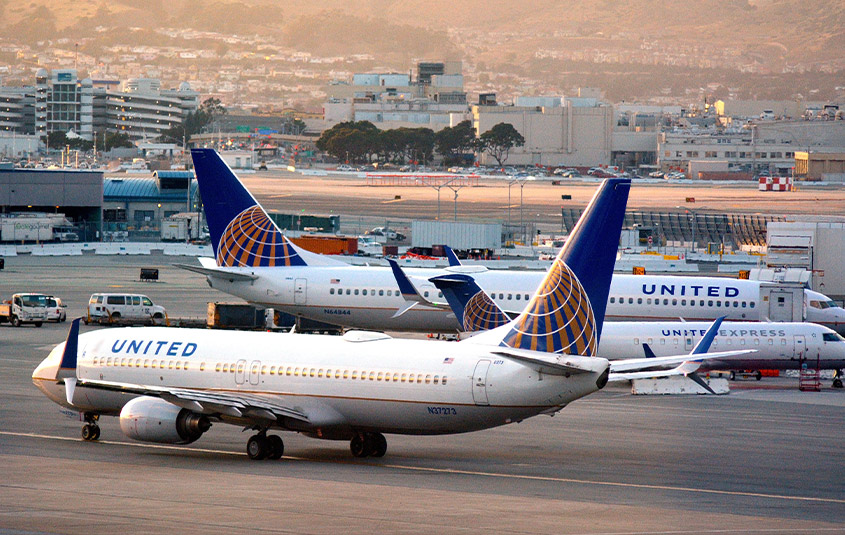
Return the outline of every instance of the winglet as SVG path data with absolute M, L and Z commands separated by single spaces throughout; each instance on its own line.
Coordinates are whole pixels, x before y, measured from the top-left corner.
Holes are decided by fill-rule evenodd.
M 395 260 L 387 258 L 388 263 L 389 263 L 400 290 L 401 295 L 405 299 L 405 303 L 394 314 L 392 318 L 399 317 L 418 304 L 438 308 L 449 308 L 444 305 L 432 302 L 422 296 Z
M 450 266 L 454 267 L 455 266 L 461 266 L 462 264 L 460 260 L 450 246 L 444 245 L 443 247 L 447 257 Z
M 78 344 L 79 326 L 81 318 L 76 318 L 71 322 L 60 365 L 57 371 L 56 379 L 71 378 L 76 378 Z
M 401 294 L 406 300 L 417 301 L 420 299 L 419 294 L 416 289 L 407 277 L 404 272 L 395 260 L 387 258 L 395 279 L 399 287 Z
M 716 319 L 707 330 L 705 334 L 695 347 L 690 354 L 700 354 L 708 352 L 713 341 L 717 335 L 719 328 L 726 316 L 721 316 Z

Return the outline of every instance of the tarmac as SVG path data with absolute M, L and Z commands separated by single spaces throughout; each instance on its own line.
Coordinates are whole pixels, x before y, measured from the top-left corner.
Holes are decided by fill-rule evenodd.
M 448 187 L 414 186 L 394 185 L 368 186 L 365 178 L 353 175 L 305 176 L 284 171 L 270 171 L 241 175 L 242 181 L 265 209 L 282 213 L 300 213 L 322 215 L 341 215 L 341 222 L 346 224 L 343 232 L 362 232 L 374 224 L 383 225 L 385 220 L 394 221 L 398 220 L 431 219 L 467 221 L 503 221 L 533 223 L 552 230 L 561 225 L 561 208 L 584 208 L 592 197 L 600 180 L 545 178 L 510 184 L 506 177 L 479 180 L 477 185 L 453 190 Z M 756 182 L 665 181 L 636 179 L 632 185 L 627 210 L 648 211 L 693 211 L 697 213 L 735 213 L 834 218 L 841 221 L 845 210 L 845 187 L 841 184 L 797 183 L 795 192 L 759 191 Z M 359 228 L 348 228 L 357 218 L 364 220 Z
M 300 533 L 317 534 L 354 533 L 709 534 L 845 533 L 845 391 L 832 389 L 826 380 L 820 393 L 797 391 L 797 379 L 777 378 L 732 383 L 733 391 L 727 396 L 631 396 L 627 387 L 615 385 L 572 404 L 554 417 L 541 416 L 500 428 L 462 435 L 429 437 L 388 436 L 388 453 L 383 459 L 353 459 L 346 442 L 328 442 L 283 432 L 287 453 L 281 461 L 249 461 L 244 450 L 250 433 L 219 423 L 195 443 L 183 447 L 134 442 L 121 434 L 116 418 L 101 419 L 102 437 L 96 444 L 80 440 L 81 423 L 65 415 L 30 383 L 32 370 L 67 333 L 68 323 L 16 328 L 0 326 L 0 533 Z M 203 317 L 207 301 L 238 301 L 209 288 L 202 276 L 173 267 L 172 263 L 193 261 L 155 254 L 144 257 L 83 256 L 54 258 L 10 257 L 0 275 L 0 298 L 16 290 L 58 294 L 68 305 L 69 318 L 83 314 L 90 293 L 112 290 L 146 294 L 173 315 Z M 160 283 L 138 282 L 140 267 L 159 267 Z

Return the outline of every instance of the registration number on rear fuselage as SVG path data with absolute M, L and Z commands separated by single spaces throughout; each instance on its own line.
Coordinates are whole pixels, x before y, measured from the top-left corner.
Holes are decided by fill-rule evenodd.
M 449 407 L 427 407 L 429 414 L 436 415 L 456 415 L 457 413 L 456 409 Z

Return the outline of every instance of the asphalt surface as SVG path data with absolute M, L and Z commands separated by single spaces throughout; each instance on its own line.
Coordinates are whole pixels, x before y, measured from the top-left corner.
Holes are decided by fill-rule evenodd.
M 456 436 L 422 437 L 388 436 L 388 454 L 382 459 L 354 460 L 345 442 L 327 442 L 285 432 L 286 457 L 279 461 L 250 461 L 244 451 L 249 432 L 219 423 L 195 443 L 187 446 L 148 445 L 122 436 L 115 418 L 103 418 L 99 443 L 81 441 L 81 423 L 64 415 L 30 383 L 31 371 L 66 334 L 68 323 L 16 328 L 0 324 L 0 533 L 210 533 L 575 533 L 579 534 L 706 533 L 845 533 L 845 391 L 830 389 L 828 380 L 820 393 L 799 393 L 796 380 L 782 378 L 734 384 L 729 396 L 631 396 L 625 387 L 611 387 L 574 403 L 553 418 L 542 416 L 502 428 Z M 120 257 L 86 256 L 69 258 L 7 257 L 5 270 L 0 272 L 0 297 L 23 290 L 53 292 L 68 303 L 70 316 L 81 314 L 90 293 L 109 290 L 145 293 L 173 315 L 203 317 L 207 301 L 236 301 L 209 288 L 202 277 L 170 266 L 192 260 L 175 257 Z M 161 283 L 138 282 L 139 267 L 160 267 Z

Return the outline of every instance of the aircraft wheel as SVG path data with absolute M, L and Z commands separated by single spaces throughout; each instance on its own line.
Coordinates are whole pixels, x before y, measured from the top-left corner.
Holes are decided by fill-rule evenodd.
M 99 438 L 100 434 L 100 428 L 95 424 L 84 424 L 81 433 L 83 440 L 88 441 L 95 441 Z
M 266 437 L 261 435 L 254 435 L 248 440 L 247 447 L 247 452 L 250 459 L 255 460 L 262 460 L 268 457 L 270 453 L 270 446 Z
M 369 453 L 365 439 L 361 434 L 357 434 L 350 440 L 350 449 L 354 457 L 361 458 L 366 457 Z
M 841 379 L 837 378 L 833 380 L 832 387 L 838 389 L 842 389 L 843 387 L 843 383 Z
M 275 460 L 281 459 L 284 453 L 284 444 L 282 438 L 277 435 L 267 435 L 267 440 L 269 448 L 269 453 L 266 459 Z
M 387 448 L 387 443 L 383 434 L 379 433 L 371 433 L 367 438 L 369 455 L 375 457 L 382 457 L 386 454 Z
M 42 322 L 35 322 L 34 324 L 36 328 L 40 328 L 42 326 Z

